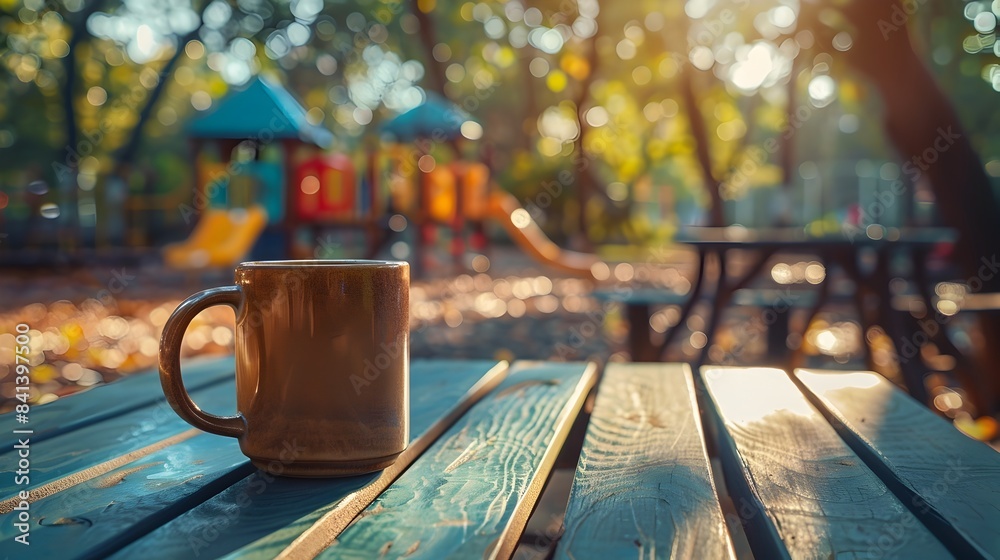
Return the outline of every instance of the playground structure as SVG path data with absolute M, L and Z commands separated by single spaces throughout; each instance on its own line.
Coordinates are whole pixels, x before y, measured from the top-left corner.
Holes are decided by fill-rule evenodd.
M 592 254 L 564 250 L 554 243 L 548 238 L 526 210 L 522 208 L 516 198 L 505 192 L 497 190 L 491 194 L 489 202 L 489 216 L 503 226 L 508 235 L 519 247 L 536 260 L 562 272 L 578 276 L 593 277 L 593 268 L 600 260 Z
M 184 242 L 167 246 L 163 251 L 164 260 L 169 266 L 180 269 L 219 268 L 228 266 L 244 257 L 266 227 L 268 214 L 259 206 L 254 206 L 247 209 L 217 210 L 209 210 L 205 212 L 188 239 Z
M 408 250 L 393 257 L 410 257 L 419 273 L 440 227 L 451 228 L 451 255 L 460 264 L 468 246 L 479 253 L 488 249 L 483 222 L 498 222 L 519 247 L 538 261 L 566 273 L 587 277 L 598 260 L 592 255 L 563 251 L 549 239 L 514 198 L 491 183 L 489 168 L 482 163 L 458 160 L 445 164 L 420 165 L 417 161 L 431 156 L 422 150 L 405 149 L 405 142 L 432 136 L 454 140 L 470 117 L 437 97 L 385 124 L 383 132 L 389 131 L 396 142 L 384 150 L 367 149 L 364 173 L 358 173 L 355 160 L 347 155 L 327 152 L 334 138 L 330 132 L 307 121 L 305 109 L 285 89 L 259 78 L 221 100 L 214 111 L 191 122 L 188 127 L 195 167 L 194 208 L 200 219 L 189 238 L 164 249 L 164 260 L 174 268 L 227 267 L 248 256 L 255 259 L 330 257 L 318 254 L 318 240 L 332 232 L 362 233 L 365 257 L 372 257 L 400 235 L 409 234 Z

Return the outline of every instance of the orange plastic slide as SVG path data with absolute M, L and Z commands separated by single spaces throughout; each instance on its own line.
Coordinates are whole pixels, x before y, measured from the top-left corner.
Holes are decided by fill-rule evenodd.
M 169 266 L 180 269 L 195 269 L 229 267 L 235 265 L 249 253 L 257 239 L 266 227 L 268 218 L 265 210 L 260 205 L 244 209 L 221 210 L 213 209 L 205 210 L 190 236 L 184 241 L 166 246 L 163 251 L 165 263 Z
M 544 264 L 567 273 L 594 279 L 592 267 L 600 261 L 595 255 L 564 250 L 550 240 L 531 217 L 527 210 L 521 207 L 516 198 L 508 193 L 496 190 L 490 195 L 489 215 L 503 226 L 511 238 L 527 253 L 535 259 Z

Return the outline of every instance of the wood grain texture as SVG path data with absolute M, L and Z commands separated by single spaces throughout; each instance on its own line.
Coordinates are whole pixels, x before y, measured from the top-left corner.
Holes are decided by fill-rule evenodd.
M 32 503 L 31 513 L 36 524 L 32 527 L 30 553 L 33 558 L 77 558 L 102 559 L 141 535 L 152 531 L 168 520 L 201 503 L 255 471 L 239 449 L 235 439 L 199 433 L 193 437 L 160 450 L 141 459 Z M 1 524 L 0 530 L 0 550 L 5 551 L 11 545 L 15 528 L 10 524 Z M 195 557 L 190 553 L 180 557 Z
M 948 550 L 923 526 L 856 455 L 783 372 L 777 369 L 704 367 L 700 373 L 712 399 L 726 481 L 747 530 L 747 535 L 756 557 L 805 559 L 854 558 L 950 558 Z
M 165 402 L 157 370 L 150 369 L 104 385 L 99 385 L 80 393 L 68 396 L 46 404 L 32 407 L 30 424 L 24 427 L 33 429 L 32 444 L 130 412 Z M 184 362 L 184 376 L 186 387 L 192 392 L 212 385 L 234 379 L 234 359 L 230 357 L 220 358 L 197 359 Z M 0 455 L 11 452 L 18 438 L 5 431 L 0 437 Z M 5 415 L 0 417 L 0 422 L 8 422 L 13 426 L 13 419 Z
M 34 503 L 31 511 L 41 525 L 31 531 L 35 540 L 32 549 L 45 557 L 103 558 L 243 481 L 250 481 L 250 490 L 286 481 L 263 473 L 250 476 L 255 470 L 241 453 L 235 440 L 206 434 L 178 442 L 86 482 L 82 482 Z M 497 363 L 466 365 L 464 375 L 443 367 L 430 366 L 432 371 L 425 373 L 417 364 L 413 378 L 413 414 L 416 427 L 424 427 L 462 396 L 463 389 L 476 383 L 487 370 L 498 376 Z M 209 530 L 189 533 L 171 549 L 162 546 L 136 547 L 133 553 L 154 557 L 209 557 L 204 549 L 220 538 L 229 522 L 239 527 L 231 517 L 211 516 L 207 521 Z M 321 491 L 323 484 L 337 481 L 297 481 L 291 481 L 297 491 L 285 505 L 294 509 L 306 495 L 313 500 L 331 497 Z M 344 487 L 356 488 L 378 476 L 369 475 L 358 479 L 339 479 L 341 492 L 335 499 L 340 499 L 351 492 Z M 236 389 L 228 384 L 203 391 L 233 393 Z M 263 505 L 280 510 L 280 504 L 270 502 Z M 0 528 L 0 536 L 6 531 L 14 529 L 8 525 Z M 486 392 L 498 382 L 494 381 L 480 392 Z M 237 500 L 238 508 L 247 505 Z M 124 557 L 136 557 L 126 551 Z M 294 437 L 289 442 L 294 449 Z
M 144 448 L 188 430 L 192 427 L 177 416 L 165 401 L 104 420 L 38 443 L 31 441 L 31 465 L 30 488 L 33 489 L 91 467 Z M 192 393 L 194 400 L 206 409 L 217 413 L 232 414 L 235 410 L 235 380 L 228 383 L 213 385 Z M 0 478 L 0 496 L 8 498 L 16 494 L 20 488 L 13 487 L 14 477 Z M 82 395 L 78 398 L 92 398 Z
M 869 465 L 958 557 L 1000 558 L 1000 454 L 991 448 L 960 433 L 950 424 L 898 389 L 880 375 L 870 372 L 838 372 L 815 370 L 796 370 L 796 376 L 843 429 L 844 438 Z
M 113 457 L 107 461 L 92 466 L 48 483 L 32 488 L 28 497 L 24 499 L 19 495 L 0 502 L 0 515 L 11 513 L 15 507 L 23 502 L 32 503 L 91 480 L 105 475 L 125 465 L 132 463 L 169 446 L 175 445 L 200 434 L 199 430 L 192 428 L 178 434 L 158 441 L 143 448 Z
M 508 558 L 512 553 L 566 435 L 597 376 L 594 364 L 517 363 L 504 383 L 486 399 L 476 405 L 355 520 L 320 557 L 340 559 L 365 559 L 384 557 L 427 558 L 437 560 L 448 558 Z
M 718 500 L 703 439 L 690 368 L 683 364 L 613 364 L 608 366 L 602 379 L 573 484 L 565 519 L 565 531 L 556 552 L 557 559 L 649 558 L 733 558 L 733 552 Z
M 369 504 L 398 474 L 471 405 L 500 382 L 506 370 L 506 362 L 414 361 L 411 366 L 411 444 L 390 470 L 352 478 L 307 480 L 274 477 L 260 471 L 238 481 L 216 495 L 176 517 L 118 552 L 114 558 L 215 558 L 231 553 L 240 558 L 273 558 L 332 510 L 353 504 L 358 512 Z

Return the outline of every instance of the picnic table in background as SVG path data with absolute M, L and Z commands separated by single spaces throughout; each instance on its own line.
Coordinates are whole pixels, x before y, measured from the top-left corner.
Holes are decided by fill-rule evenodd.
M 866 555 L 913 558 L 1000 558 L 1000 454 L 964 436 L 875 373 L 799 370 L 790 375 L 778 369 L 707 367 L 694 372 L 685 364 L 611 364 L 603 375 L 592 412 L 583 406 L 599 378 L 596 365 L 583 363 L 462 361 L 436 360 L 411 363 L 411 444 L 392 467 L 378 473 L 338 479 L 290 479 L 256 470 L 240 452 L 236 441 L 191 429 L 164 402 L 156 373 L 149 372 L 31 409 L 30 485 L 16 486 L 11 475 L 0 485 L 0 513 L 11 519 L 21 490 L 29 491 L 30 548 L 14 542 L 19 531 L 12 521 L 0 525 L 0 555 L 11 558 L 501 558 L 520 557 L 593 558 L 726 558 L 752 553 L 758 558 L 821 558 Z M 577 463 L 561 535 L 524 533 L 561 452 Z M 233 360 L 196 361 L 185 367 L 194 398 L 213 410 L 234 409 Z M 587 422 L 581 453 L 566 443 L 572 425 Z M 16 458 L 17 435 L 9 434 L 0 452 L 8 463 Z M 18 428 L 10 414 L 0 419 Z
M 920 330 L 916 320 L 907 313 L 893 313 L 891 284 L 893 259 L 898 257 L 908 261 L 916 296 L 931 310 L 934 291 L 927 273 L 928 256 L 933 248 L 956 241 L 957 233 L 948 227 L 898 228 L 873 225 L 841 232 L 816 235 L 801 227 L 748 228 L 740 226 L 718 227 L 685 227 L 676 232 L 675 242 L 690 246 L 698 252 L 697 272 L 690 291 L 684 295 L 647 290 L 621 297 L 614 294 L 597 294 L 607 300 L 617 300 L 626 304 L 630 328 L 630 346 L 640 361 L 661 359 L 699 302 L 708 300 L 710 307 L 704 330 L 707 339 L 695 363 L 705 364 L 723 312 L 731 302 L 763 308 L 783 308 L 768 339 L 769 359 L 791 369 L 801 363 L 800 351 L 789 352 L 783 340 L 788 335 L 787 318 L 789 308 L 807 308 L 806 329 L 831 299 L 829 272 L 837 266 L 856 287 L 850 294 L 839 294 L 852 300 L 864 334 L 875 324 L 881 325 L 894 342 L 909 338 Z M 798 291 L 792 301 L 779 297 L 780 292 L 771 287 L 761 288 L 754 285 L 765 274 L 770 257 L 778 254 L 815 255 L 823 266 L 827 277 L 818 282 L 815 292 Z M 965 387 L 972 393 L 983 390 L 975 369 L 955 346 L 941 327 L 931 338 L 943 353 L 953 355 L 961 365 L 956 371 Z M 681 305 L 680 317 L 657 348 L 650 341 L 650 305 Z M 906 360 L 901 365 L 908 392 L 923 403 L 929 400 L 922 380 L 928 371 L 917 360 Z M 729 276 L 733 251 L 751 254 L 748 269 L 736 277 Z M 861 265 L 861 255 L 866 252 L 872 256 L 871 267 Z M 707 274 L 710 254 L 716 258 L 715 274 Z M 870 368 L 872 364 L 867 341 L 861 341 Z M 707 285 L 715 285 L 714 292 L 707 295 Z

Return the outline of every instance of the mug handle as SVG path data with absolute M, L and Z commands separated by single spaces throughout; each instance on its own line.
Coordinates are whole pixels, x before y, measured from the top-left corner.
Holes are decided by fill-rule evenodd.
M 187 298 L 174 311 L 165 323 L 160 342 L 159 363 L 160 380 L 166 399 L 175 412 L 183 419 L 195 427 L 213 434 L 238 438 L 246 432 L 245 420 L 242 415 L 230 416 L 218 416 L 203 411 L 191 398 L 185 389 L 181 376 L 180 351 L 184 333 L 190 322 L 200 311 L 215 305 L 228 305 L 237 310 L 243 300 L 243 293 L 239 286 L 234 285 L 203 290 Z

